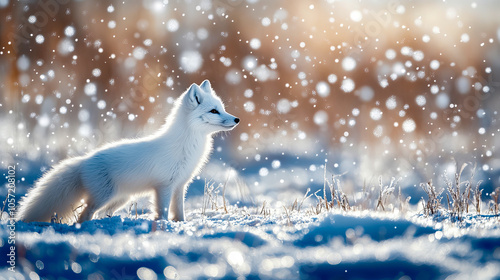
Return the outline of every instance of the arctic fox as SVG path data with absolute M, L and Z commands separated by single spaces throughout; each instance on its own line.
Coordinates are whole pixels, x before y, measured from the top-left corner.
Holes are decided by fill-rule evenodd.
M 125 140 L 110 144 L 86 155 L 64 160 L 43 176 L 20 202 L 17 219 L 27 222 L 36 221 L 50 222 L 55 212 L 65 222 L 69 222 L 75 217 L 73 211 L 84 198 L 87 205 L 79 217 L 78 222 L 90 220 L 97 213 L 113 213 L 126 203 L 132 195 L 153 191 L 157 219 L 168 219 L 170 214 L 172 220 L 184 221 L 184 198 L 188 185 L 208 160 L 213 144 L 212 136 L 217 132 L 232 130 L 239 122 L 239 118 L 227 113 L 221 100 L 212 89 L 209 81 L 205 80 L 201 85 L 193 84 L 177 99 L 164 127 L 155 134 L 141 139 Z

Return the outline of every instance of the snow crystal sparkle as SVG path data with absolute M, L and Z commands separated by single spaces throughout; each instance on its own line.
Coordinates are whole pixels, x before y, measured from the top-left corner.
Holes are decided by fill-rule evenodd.
M 316 88 L 316 92 L 317 90 L 318 95 L 324 98 L 329 96 L 330 92 L 330 87 L 327 82 L 321 81 L 317 83 Z
M 167 23 L 167 30 L 171 32 L 176 32 L 179 28 L 179 22 L 175 19 L 170 19 Z
M 260 48 L 261 46 L 261 42 L 258 38 L 254 38 L 250 40 L 249 44 L 251 48 L 256 50 Z
M 414 120 L 410 118 L 409 118 L 405 120 L 402 125 L 403 130 L 408 133 L 411 132 L 413 132 L 416 128 L 416 124 Z
M 355 84 L 353 80 L 349 78 L 348 78 L 342 81 L 341 89 L 345 92 L 348 93 L 353 91 L 355 88 Z
M 36 43 L 40 44 L 44 43 L 45 39 L 43 35 L 39 34 L 40 35 L 37 35 L 35 39 Z
M 356 60 L 351 57 L 347 57 L 342 60 L 342 66 L 345 71 L 351 71 L 355 69 L 356 65 Z
M 313 118 L 316 125 L 322 125 L 327 123 L 328 119 L 328 115 L 325 111 L 321 110 L 315 113 Z
M 383 112 L 378 108 L 372 108 L 370 112 L 370 117 L 374 120 L 380 120 L 382 118 Z
M 201 55 L 198 51 L 185 51 L 181 54 L 180 59 L 180 64 L 183 70 L 189 73 L 192 73 L 198 71 L 201 67 L 203 63 L 203 59 Z
M 75 35 L 75 28 L 72 26 L 67 26 L 64 31 L 65 35 L 69 37 L 71 37 Z

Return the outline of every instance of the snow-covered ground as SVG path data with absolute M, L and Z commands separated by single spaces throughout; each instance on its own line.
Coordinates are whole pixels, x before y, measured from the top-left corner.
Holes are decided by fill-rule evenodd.
M 500 223 L 498 197 L 500 182 L 500 20 L 497 0 L 413 1 L 341 1 L 337 0 L 305 1 L 223 0 L 62 1 L 56 0 L 21 1 L 0 0 L 0 200 L 8 202 L 3 208 L 0 223 L 0 279 L 190 279 L 195 278 L 346 279 L 500 279 Z M 66 157 L 81 155 L 117 139 L 141 137 L 160 128 L 174 101 L 192 82 L 198 83 L 208 78 L 230 112 L 242 119 L 238 127 L 229 134 L 217 135 L 211 160 L 187 191 L 187 222 L 152 221 L 147 213 L 142 215 L 145 200 L 139 199 L 138 216 L 123 209 L 118 216 L 72 225 L 17 222 L 13 228 L 8 219 L 9 168 L 15 169 L 16 202 L 52 166 Z M 449 188 L 462 163 L 468 163 L 459 184 L 461 202 L 471 206 L 460 220 L 446 211 L 456 205 Z M 426 216 L 423 206 L 428 197 L 419 184 L 434 183 L 441 206 L 437 215 Z M 316 208 L 325 198 L 332 203 L 330 183 L 337 193 L 335 209 Z M 344 192 L 351 208 L 345 212 L 338 204 Z M 15 273 L 9 272 L 11 257 L 15 263 Z M 223 207 L 223 195 L 227 200 L 227 212 Z M 478 204 L 482 214 L 474 214 Z M 476 185 L 484 192 L 474 193 Z
M 317 215 L 305 210 L 267 209 L 265 214 L 257 207 L 251 208 L 230 206 L 227 210 L 207 210 L 203 214 L 201 208 L 188 211 L 187 222 L 150 221 L 145 215 L 139 217 L 123 215 L 74 225 L 38 223 L 16 223 L 16 274 L 8 273 L 8 264 L 2 262 L 1 277 L 14 277 L 18 279 L 118 279 L 203 279 L 210 278 L 295 279 L 500 279 L 500 218 L 486 215 L 471 215 L 464 217 L 463 222 L 451 222 L 451 218 L 444 216 L 430 218 L 410 212 L 403 214 L 393 212 L 351 211 L 330 210 Z M 2 221 L 0 228 L 1 241 L 0 254 L 6 256 L 9 250 L 7 245 L 9 233 L 6 221 Z

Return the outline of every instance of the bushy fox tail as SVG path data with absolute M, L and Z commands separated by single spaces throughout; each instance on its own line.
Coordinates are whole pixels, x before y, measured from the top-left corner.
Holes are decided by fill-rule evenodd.
M 16 219 L 27 222 L 39 221 L 42 222 L 50 222 L 55 213 L 58 219 L 62 218 L 64 222 L 69 223 L 75 219 L 74 210 L 80 203 L 80 200 L 85 197 L 85 190 L 81 182 L 80 167 L 82 163 L 82 158 L 72 158 L 74 159 L 65 160 L 56 166 L 41 178 L 22 200 L 20 201 Z

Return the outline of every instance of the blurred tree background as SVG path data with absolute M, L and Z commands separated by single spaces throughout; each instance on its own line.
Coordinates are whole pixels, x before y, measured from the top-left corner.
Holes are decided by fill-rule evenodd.
M 78 155 L 108 142 L 125 137 L 136 137 L 150 133 L 162 125 L 173 101 L 192 83 L 208 79 L 225 102 L 227 111 L 241 118 L 243 122 L 220 143 L 231 161 L 245 165 L 268 155 L 329 159 L 333 170 L 338 173 L 355 169 L 362 177 L 410 172 L 425 178 L 441 175 L 451 161 L 475 162 L 485 174 L 497 172 L 500 166 L 497 148 L 500 144 L 498 116 L 500 81 L 500 4 L 496 0 L 482 1 L 332 1 L 194 0 L 90 1 L 48 0 L 28 1 L 0 0 L 0 107 L 3 166 L 16 154 L 20 157 L 55 162 L 69 155 Z

